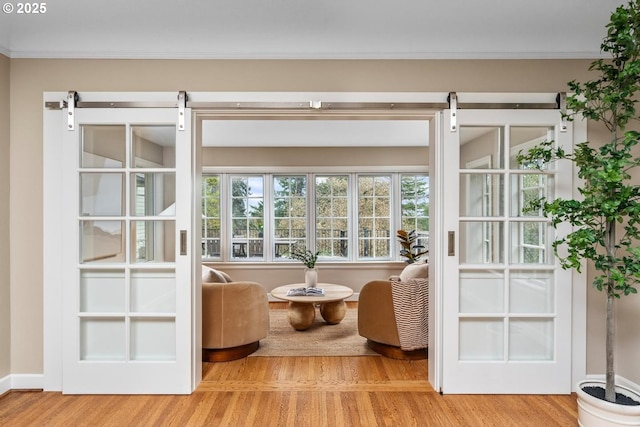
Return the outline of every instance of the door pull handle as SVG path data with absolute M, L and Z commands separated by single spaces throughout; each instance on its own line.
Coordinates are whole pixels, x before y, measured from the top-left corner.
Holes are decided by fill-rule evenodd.
M 180 255 L 184 256 L 187 255 L 187 231 L 185 230 L 180 230 Z
M 455 256 L 455 231 L 448 231 L 448 256 Z

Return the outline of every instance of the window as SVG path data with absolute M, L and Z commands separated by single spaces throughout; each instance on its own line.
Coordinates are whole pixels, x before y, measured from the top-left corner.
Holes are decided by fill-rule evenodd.
M 273 221 L 274 253 L 276 258 L 280 258 L 290 253 L 294 246 L 306 247 L 307 229 L 307 183 L 306 176 L 275 176 L 273 179 L 273 202 L 274 208 Z
M 316 176 L 316 183 L 315 213 L 316 221 L 316 250 L 321 252 L 323 256 L 339 259 L 348 259 L 349 255 L 349 177 L 342 175 L 334 176 Z
M 217 258 L 221 256 L 220 247 L 221 249 L 221 210 L 220 177 L 216 175 L 203 176 L 202 187 L 202 240 L 203 258 Z
M 232 249 L 231 258 L 262 258 L 264 245 L 264 180 L 263 176 L 233 176 L 230 181 L 232 238 Z
M 399 260 L 395 232 L 399 228 L 419 231 L 421 243 L 428 243 L 429 183 L 427 174 L 413 173 L 388 173 L 380 174 L 352 173 L 272 173 L 247 175 L 231 174 L 203 175 L 203 212 L 202 242 L 204 258 L 225 261 L 263 261 L 274 262 L 286 260 L 294 245 L 320 252 L 319 261 L 364 261 Z
M 359 259 L 368 258 L 375 259 L 390 258 L 391 228 L 390 206 L 391 202 L 391 176 L 386 175 L 382 176 L 358 176 L 358 255 Z

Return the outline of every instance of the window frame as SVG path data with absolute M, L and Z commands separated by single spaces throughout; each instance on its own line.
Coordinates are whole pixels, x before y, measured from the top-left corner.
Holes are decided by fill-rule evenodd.
M 273 232 L 274 208 L 273 179 L 279 176 L 305 176 L 307 185 L 307 228 L 306 247 L 316 251 L 316 176 L 340 175 L 348 176 L 348 235 L 347 239 L 348 257 L 319 257 L 318 263 L 333 263 L 390 262 L 401 261 L 399 254 L 399 246 L 395 238 L 395 230 L 400 229 L 402 224 L 402 216 L 400 199 L 401 195 L 400 182 L 404 174 L 429 176 L 428 166 L 343 167 L 302 168 L 298 167 L 277 167 L 268 172 L 261 167 L 219 167 L 207 166 L 202 169 L 203 182 L 208 175 L 219 175 L 220 190 L 220 217 L 221 231 L 220 240 L 222 249 L 219 257 L 203 257 L 203 262 L 278 264 L 296 262 L 288 258 L 276 256 L 274 244 L 276 240 Z M 231 235 L 231 217 L 228 213 L 230 208 L 230 181 L 232 176 L 250 176 L 261 175 L 264 181 L 264 234 L 262 258 L 232 258 L 230 246 L 233 239 Z M 358 177 L 364 175 L 376 176 L 385 175 L 391 176 L 390 195 L 390 256 L 382 258 L 359 258 L 357 249 L 359 244 L 357 235 L 358 219 L 357 183 Z M 207 219 L 203 209 L 202 217 L 203 221 Z

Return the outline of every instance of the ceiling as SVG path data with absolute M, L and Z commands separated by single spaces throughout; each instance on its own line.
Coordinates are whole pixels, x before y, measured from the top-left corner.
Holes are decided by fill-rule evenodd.
M 59 0 L 47 2 L 44 13 L 18 14 L 19 2 L 8 0 L 0 17 L 0 53 L 13 58 L 115 58 L 334 59 L 398 59 L 591 58 L 600 56 L 599 48 L 610 14 L 622 0 L 352 0 L 112 0 L 99 2 L 86 0 Z

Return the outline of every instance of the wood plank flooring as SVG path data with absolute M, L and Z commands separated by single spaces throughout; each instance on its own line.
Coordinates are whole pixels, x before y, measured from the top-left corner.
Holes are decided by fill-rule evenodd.
M 310 426 L 396 426 L 400 427 L 419 426 L 529 426 L 577 426 L 577 408 L 574 396 L 524 395 L 520 396 L 498 395 L 441 395 L 434 391 L 427 381 L 427 361 L 403 361 L 374 356 L 362 357 L 252 357 L 225 363 L 205 364 L 202 383 L 191 396 L 68 396 L 52 392 L 11 392 L 0 398 L 0 426 L 137 426 L 211 426 L 258 427 L 281 426 L 303 427 Z
M 432 426 L 444 427 L 523 426 L 540 427 L 577 426 L 577 408 L 575 395 L 560 396 L 544 395 L 439 395 L 428 383 L 427 360 L 405 361 L 376 356 L 354 357 L 251 357 L 225 363 L 204 363 L 203 380 L 195 392 L 188 396 L 95 396 L 69 396 L 54 392 L 14 391 L 0 397 L 0 426 L 121 427 L 170 426 L 263 427 L 325 427 L 357 426 L 366 427 L 387 426 L 391 427 Z M 286 302 L 270 303 L 271 310 L 287 308 Z M 348 303 L 352 308 L 358 303 Z

